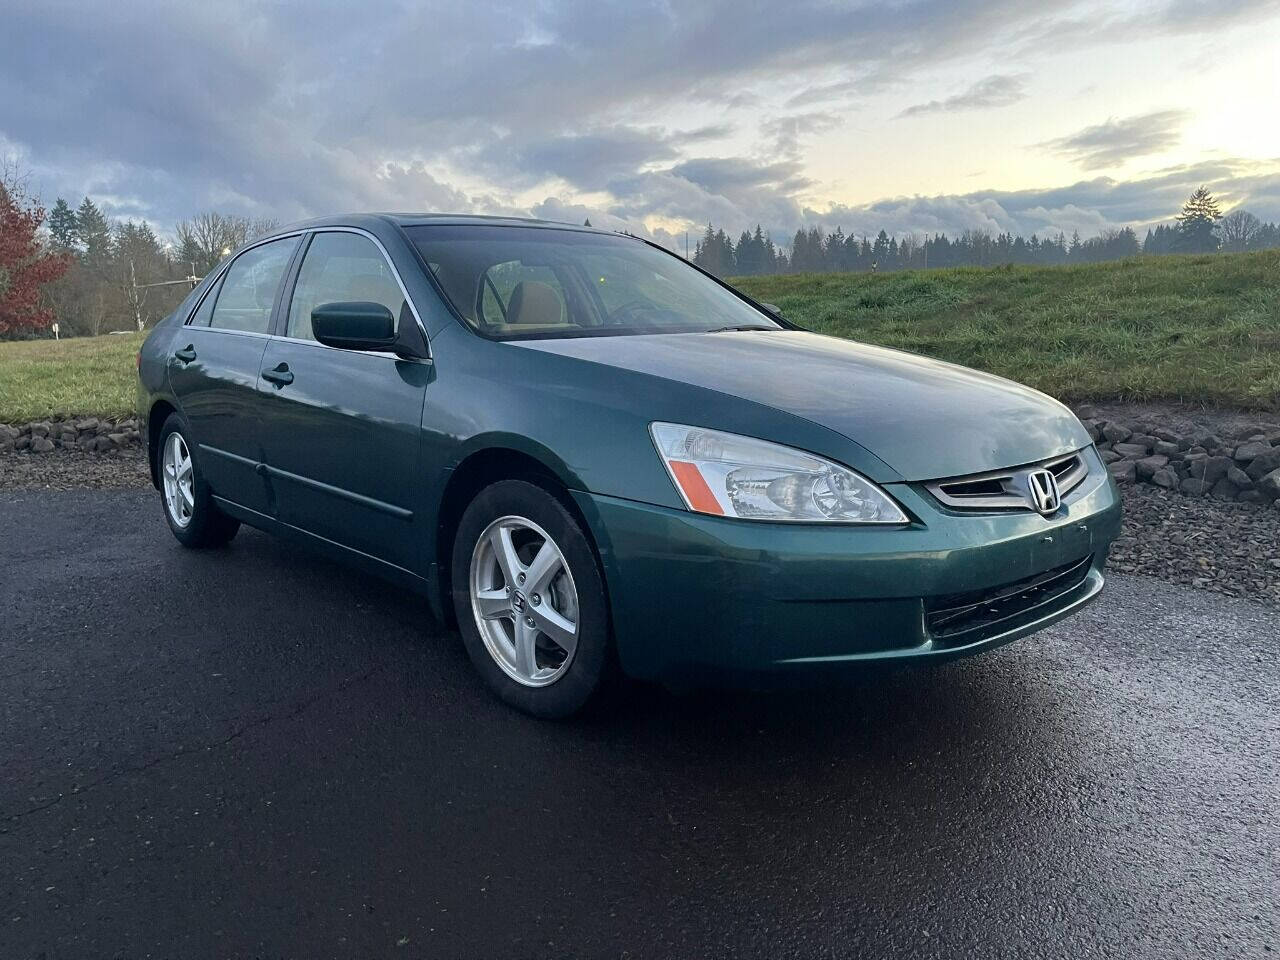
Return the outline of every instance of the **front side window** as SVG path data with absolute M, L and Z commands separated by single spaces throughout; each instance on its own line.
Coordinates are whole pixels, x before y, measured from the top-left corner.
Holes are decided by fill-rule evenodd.
M 217 292 L 210 324 L 214 328 L 260 333 L 268 333 L 274 301 L 280 284 L 298 242 L 295 236 L 262 244 L 245 251 L 229 267 Z
M 290 306 L 286 335 L 292 338 L 314 340 L 310 314 L 316 307 L 333 302 L 372 302 L 386 306 L 398 323 L 406 302 L 403 293 L 388 264 L 376 244 L 362 235 L 345 232 L 323 232 L 315 235 L 304 257 Z
M 727 328 L 782 329 L 780 324 L 680 259 L 628 237 L 565 229 L 514 226 L 441 224 L 408 227 L 407 232 L 457 312 L 479 333 L 495 339 L 516 339 L 666 333 L 703 332 Z

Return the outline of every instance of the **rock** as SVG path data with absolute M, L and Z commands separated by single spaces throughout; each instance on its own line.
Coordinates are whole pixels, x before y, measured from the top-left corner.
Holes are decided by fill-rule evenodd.
M 21 431 L 6 424 L 0 424 L 0 438 L 8 439 L 12 441 L 17 439 Z
M 19 451 L 27 449 L 31 443 L 31 437 L 28 435 L 22 435 L 14 441 L 14 449 Z
M 124 446 L 127 442 L 127 437 L 122 433 L 112 433 L 107 435 L 116 447 Z
M 1266 435 L 1266 439 L 1269 444 L 1273 446 L 1280 446 L 1280 430 L 1271 430 Z
M 1217 454 L 1225 451 L 1229 453 L 1234 448 L 1228 444 L 1221 438 L 1215 435 L 1211 435 L 1203 442 L 1203 446 L 1212 454 Z
M 34 437 L 47 437 L 51 431 L 51 425 L 47 422 L 32 422 L 27 425 L 27 433 Z
M 78 432 L 95 432 L 100 422 L 96 418 L 89 417 L 75 422 L 75 426 Z
M 1256 489 L 1262 493 L 1267 499 L 1274 500 L 1280 498 L 1280 468 L 1270 472 L 1257 481 Z
M 1109 442 L 1122 442 L 1128 439 L 1132 435 L 1132 431 L 1128 428 L 1118 423 L 1107 423 L 1102 429 L 1102 434 Z
M 1126 459 L 1139 459 L 1147 456 L 1150 452 L 1148 445 L 1144 444 L 1125 442 L 1118 442 L 1113 444 L 1113 451 Z
M 1246 472 L 1250 478 L 1256 481 L 1260 480 L 1263 476 L 1280 467 L 1280 448 L 1274 448 L 1269 452 L 1258 457 L 1246 468 Z
M 1137 477 L 1143 480 L 1151 480 L 1156 472 L 1166 467 L 1169 461 L 1168 457 L 1160 455 L 1154 455 L 1141 459 L 1137 460 L 1135 465 Z
M 93 449 L 102 452 L 115 449 L 116 445 L 115 441 L 109 436 L 102 435 L 96 438 L 93 442 L 94 444 Z
M 1119 483 L 1131 483 L 1135 481 L 1136 472 L 1135 467 L 1135 461 L 1131 460 L 1120 460 L 1109 464 L 1107 468 L 1113 478 Z
M 1082 423 L 1091 440 L 1096 442 L 1101 436 L 1101 429 L 1097 420 L 1091 419 L 1083 419 Z
M 1076 416 L 1082 420 L 1094 420 L 1097 416 L 1096 408 L 1090 404 L 1082 404 L 1076 408 Z
M 49 439 L 47 435 L 35 436 L 31 441 L 30 448 L 33 453 L 45 453 L 53 451 L 55 447 L 54 443 Z
M 1241 491 L 1227 479 L 1223 478 L 1213 485 L 1209 495 L 1214 499 L 1231 501 L 1236 500 Z
M 88 452 L 96 448 L 96 437 L 92 436 L 83 436 L 77 441 L 77 446 L 81 451 Z
M 1263 494 L 1256 490 L 1247 490 L 1242 492 L 1238 496 L 1238 501 L 1241 502 L 1261 505 L 1265 505 L 1267 501 Z
M 1120 455 L 1113 450 L 1109 449 L 1099 449 L 1099 456 L 1105 464 L 1110 464 L 1121 459 Z
M 1152 448 L 1157 441 L 1158 443 L 1158 438 L 1148 433 L 1139 433 L 1135 432 L 1128 438 L 1127 442 L 1133 444 L 1141 444 Z
M 1227 472 L 1226 479 L 1228 480 L 1241 490 L 1246 490 L 1250 489 L 1254 486 L 1254 482 L 1245 471 L 1236 466 L 1232 466 Z
M 1186 455 L 1188 459 L 1199 456 L 1209 456 L 1208 451 L 1204 446 L 1194 445 L 1186 450 Z
M 4 435 L 0 435 L 0 452 L 8 452 L 14 449 L 15 439 L 6 434 Z
M 1264 442 L 1252 440 L 1237 447 L 1232 458 L 1241 463 L 1248 463 L 1271 451 L 1271 446 Z
M 1211 486 L 1220 480 L 1226 477 L 1227 472 L 1233 464 L 1231 458 L 1223 456 L 1213 456 L 1195 460 L 1190 466 L 1190 476 L 1195 479 L 1201 479 Z
M 1212 485 L 1201 479 L 1190 478 L 1182 481 L 1179 487 L 1182 493 L 1194 497 L 1199 497 L 1203 496 L 1210 490 Z
M 1153 446 L 1154 454 L 1168 457 L 1172 457 L 1178 455 L 1181 449 L 1177 443 L 1166 440 L 1157 440 Z

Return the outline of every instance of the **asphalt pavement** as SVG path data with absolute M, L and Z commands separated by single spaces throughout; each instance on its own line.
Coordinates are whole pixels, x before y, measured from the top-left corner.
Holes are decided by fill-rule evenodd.
M 185 552 L 167 533 L 154 492 L 0 493 L 0 958 L 383 957 L 1265 956 L 1280 949 L 1280 617 L 1270 608 L 1138 577 L 1112 576 L 1104 598 L 1072 621 L 984 656 L 942 667 L 880 670 L 843 689 L 771 695 L 709 692 L 683 696 L 632 684 L 605 710 L 570 725 L 533 721 L 492 700 L 474 675 L 456 636 L 434 625 L 423 601 L 250 530 L 219 552 Z

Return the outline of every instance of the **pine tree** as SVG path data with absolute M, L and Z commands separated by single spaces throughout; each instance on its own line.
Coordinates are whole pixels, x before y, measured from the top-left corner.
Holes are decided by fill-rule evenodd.
M 1203 185 L 1195 190 L 1177 217 L 1178 225 L 1178 249 L 1187 252 L 1212 252 L 1218 249 L 1217 221 L 1222 217 L 1216 200 Z
M 110 257 L 112 240 L 110 227 L 106 218 L 87 195 L 76 213 L 76 231 L 82 252 L 82 258 L 87 265 L 98 267 L 104 266 Z
M 76 215 L 63 198 L 59 197 L 49 215 L 48 225 L 53 244 L 58 249 L 65 252 L 72 251 L 76 248 L 78 228 Z

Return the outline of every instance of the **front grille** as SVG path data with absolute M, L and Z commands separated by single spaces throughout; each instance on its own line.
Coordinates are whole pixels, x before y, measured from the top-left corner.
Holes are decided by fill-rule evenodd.
M 976 511 L 1033 509 L 1028 493 L 1027 475 L 1033 471 L 1046 469 L 1053 474 L 1057 482 L 1060 496 L 1064 497 L 1083 482 L 1089 471 L 1087 463 L 1078 452 L 1055 459 L 1008 470 L 944 479 L 926 484 L 927 489 L 946 506 L 953 509 Z
M 1038 608 L 1046 606 L 1072 592 L 1084 582 L 1091 565 L 1091 557 L 1086 557 L 1031 577 L 989 589 L 929 598 L 925 605 L 926 628 L 933 638 L 944 646 L 954 645 L 976 633 L 982 635 L 994 634 L 1002 624 Z

